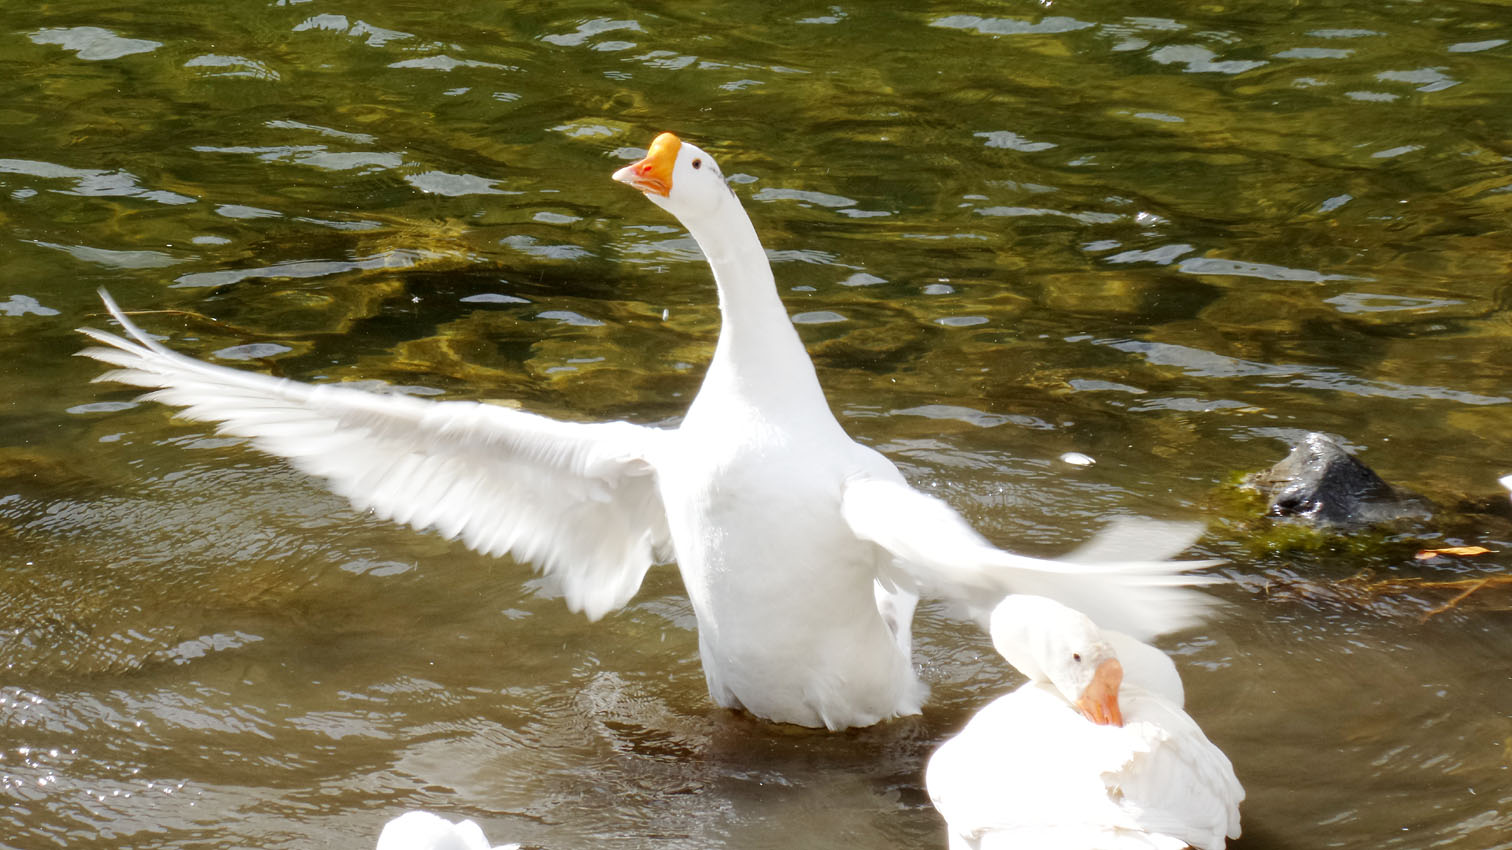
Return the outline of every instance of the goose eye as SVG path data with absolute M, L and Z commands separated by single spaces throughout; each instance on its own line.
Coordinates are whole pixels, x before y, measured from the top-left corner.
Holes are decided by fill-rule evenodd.
M 1073 661 L 1079 663 L 1080 663 L 1082 659 L 1080 653 L 1073 653 Z
M 701 169 L 701 158 L 696 158 L 691 162 L 691 166 L 695 169 Z

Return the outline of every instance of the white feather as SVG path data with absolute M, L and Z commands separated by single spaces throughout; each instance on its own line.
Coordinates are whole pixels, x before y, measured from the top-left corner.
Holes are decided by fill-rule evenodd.
M 423 811 L 412 811 L 388 821 L 380 834 L 375 850 L 518 850 L 519 844 L 491 846 L 483 831 L 474 821 L 465 819 L 454 823 L 432 813 Z
M 310 385 L 213 365 L 177 354 L 147 336 L 102 292 L 107 307 L 133 340 L 86 328 L 82 332 L 108 348 L 89 348 L 83 354 L 120 367 L 97 378 L 156 389 L 143 398 L 181 407 L 185 418 L 219 423 L 219 432 L 251 439 L 253 445 L 325 480 L 332 490 L 378 516 L 461 539 L 472 549 L 536 564 L 558 578 L 569 605 L 595 619 L 625 604 L 637 590 L 649 565 L 670 559 L 671 548 L 651 457 L 668 433 L 622 422 L 591 424 L 567 423 L 480 402 L 434 401 L 327 385 Z
M 1008 593 L 1034 594 L 1053 598 L 1129 635 L 1145 639 L 1197 624 L 1217 605 L 1215 598 L 1187 588 L 1218 580 L 1187 572 L 1218 562 L 1158 560 L 1171 551 L 1179 551 L 1195 539 L 1201 528 L 1192 524 L 1122 523 L 1105 532 L 1096 545 L 1100 548 L 1115 547 L 1111 540 L 1124 531 L 1135 539 L 1121 550 L 1126 560 L 1119 562 L 1039 559 L 1016 555 L 992 546 L 945 502 L 909 487 L 900 477 L 862 476 L 847 482 L 842 495 L 841 514 L 857 537 L 875 543 L 894 557 L 896 566 L 929 592 L 961 602 L 979 620 Z M 1142 541 L 1157 540 L 1150 561 Z

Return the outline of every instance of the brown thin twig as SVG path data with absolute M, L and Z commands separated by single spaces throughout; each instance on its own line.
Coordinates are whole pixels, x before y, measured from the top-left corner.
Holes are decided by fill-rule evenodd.
M 124 315 L 133 316 L 155 314 L 174 314 L 203 320 L 218 324 L 221 324 L 220 320 L 215 319 L 206 315 L 196 312 L 179 309 L 163 308 L 164 309 L 142 310 L 123 310 Z
M 1453 597 L 1421 615 L 1418 622 L 1425 622 L 1438 614 L 1457 608 L 1473 595 L 1488 588 L 1512 590 L 1512 574 L 1501 574 L 1445 580 L 1432 580 L 1416 577 L 1373 578 L 1365 571 L 1340 580 L 1318 582 L 1274 580 L 1264 588 L 1267 595 L 1272 595 L 1276 592 L 1290 593 L 1302 598 L 1313 598 L 1366 607 L 1379 600 L 1408 594 L 1417 591 L 1455 591 Z
M 1452 609 L 1465 599 L 1477 591 L 1492 583 L 1493 577 L 1487 577 L 1475 582 L 1466 589 L 1443 604 L 1428 611 L 1419 618 L 1419 623 L 1426 623 L 1428 619 L 1438 614 Z

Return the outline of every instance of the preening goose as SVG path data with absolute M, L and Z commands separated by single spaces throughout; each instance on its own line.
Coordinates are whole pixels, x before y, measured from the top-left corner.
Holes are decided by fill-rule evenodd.
M 910 664 L 910 624 L 919 592 L 950 597 L 983 615 L 1008 592 L 1050 595 L 1135 635 L 1148 636 L 1190 625 L 1204 614 L 1210 598 L 1187 587 L 1207 580 L 1184 572 L 1205 563 L 1167 561 L 1196 535 L 1193 527 L 1145 523 L 1115 527 L 1071 559 L 1056 561 L 1017 556 L 993 547 L 944 502 L 911 488 L 886 457 L 851 440 L 831 413 L 812 364 L 777 293 L 770 265 L 750 220 L 710 154 L 666 132 L 655 139 L 644 159 L 613 174 L 677 218 L 692 234 L 713 268 L 723 322 L 716 348 L 699 392 L 678 428 L 662 429 L 621 422 L 573 424 L 474 401 L 435 401 L 285 380 L 204 363 L 172 352 L 132 324 L 106 295 L 105 302 L 130 339 L 84 329 L 101 346 L 82 353 L 119 367 L 99 378 L 155 389 L 143 397 L 182 407 L 188 418 L 209 421 L 319 478 L 362 510 L 461 540 L 478 551 L 528 561 L 556 577 L 570 606 L 594 619 L 627 604 L 651 564 L 676 560 L 697 618 L 700 650 L 711 699 L 773 721 L 841 729 L 917 712 L 926 692 Z
M 1171 660 L 1155 648 L 1100 629 L 1086 616 L 1044 597 L 1013 595 L 1002 601 L 991 616 L 991 636 L 998 651 L 1030 681 L 985 707 L 932 755 L 926 770 L 926 786 L 937 809 L 946 820 L 951 850 L 992 850 L 996 848 L 1054 848 L 1058 850 L 1179 850 L 1188 846 L 1214 850 L 1240 835 L 1239 806 L 1245 796 L 1229 761 L 1182 709 L 1179 677 Z

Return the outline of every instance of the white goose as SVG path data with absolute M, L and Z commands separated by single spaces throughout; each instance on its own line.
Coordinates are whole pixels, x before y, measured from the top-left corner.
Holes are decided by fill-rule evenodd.
M 628 603 L 651 564 L 676 559 L 697 618 L 702 661 L 712 700 L 771 720 L 840 729 L 918 712 L 925 690 L 910 665 L 910 626 L 918 591 L 937 592 L 985 613 L 1008 591 L 1051 595 L 1135 634 L 1148 636 L 1190 625 L 1202 616 L 1211 599 L 1183 586 L 1207 581 L 1182 572 L 1207 562 L 1167 562 L 1196 535 L 1192 527 L 1151 524 L 1116 529 L 1065 562 L 1020 557 L 992 547 L 944 502 L 910 488 L 890 460 L 850 440 L 831 413 L 812 365 L 778 295 L 766 255 L 742 207 L 709 154 L 667 132 L 656 138 L 644 159 L 613 174 L 677 217 L 695 238 L 713 268 L 724 325 L 701 389 L 677 429 L 661 429 L 625 423 L 573 424 L 483 403 L 426 400 L 328 385 L 313 386 L 212 365 L 171 352 L 133 325 L 103 292 L 106 305 L 134 341 L 90 329 L 82 331 L 108 347 L 80 352 L 121 368 L 97 378 L 159 389 L 143 397 L 184 407 L 183 416 L 211 422 L 317 477 L 362 510 L 463 541 L 478 551 L 531 562 L 556 578 L 570 607 L 595 619 Z
M 387 822 L 380 834 L 375 850 L 518 850 L 519 844 L 491 845 L 482 830 L 474 821 L 465 819 L 454 823 L 438 815 L 424 811 L 410 811 Z
M 992 850 L 996 848 L 1056 848 L 1060 850 L 1179 850 L 1188 846 L 1214 850 L 1240 835 L 1239 806 L 1245 796 L 1229 761 L 1184 711 L 1180 679 L 1171 660 L 1159 650 L 1116 633 L 1099 630 L 1089 618 L 1048 598 L 1017 595 L 1007 597 L 991 614 L 992 643 L 1030 682 L 985 707 L 932 755 L 926 770 L 926 786 L 936 807 L 948 824 L 950 850 Z

